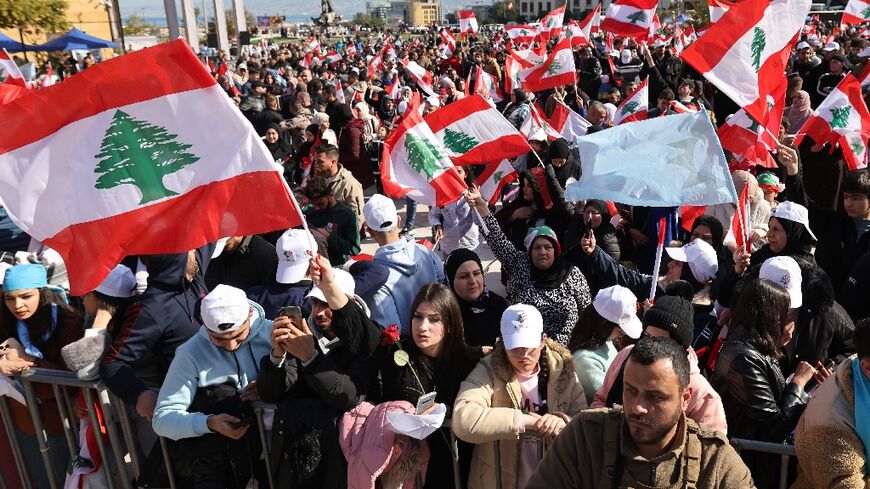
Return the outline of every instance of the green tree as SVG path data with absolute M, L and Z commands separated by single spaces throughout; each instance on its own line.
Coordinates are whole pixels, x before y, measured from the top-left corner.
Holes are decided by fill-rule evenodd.
M 861 138 L 855 138 L 849 140 L 849 144 L 852 151 L 856 158 L 860 159 L 864 152 L 865 148 L 864 144 Z
M 356 13 L 353 19 L 353 23 L 359 25 L 363 25 L 375 27 L 382 27 L 386 24 L 382 18 L 362 13 Z
M 24 34 L 56 33 L 65 31 L 70 27 L 66 19 L 68 4 L 66 0 L 0 0 L 0 28 L 7 29 L 15 29 Z
M 96 189 L 108 189 L 125 184 L 133 184 L 143 193 L 139 205 L 177 194 L 164 186 L 162 178 L 198 161 L 199 157 L 187 152 L 191 145 L 176 142 L 177 135 L 168 132 L 165 128 L 134 119 L 129 114 L 117 109 L 111 123 L 104 135 L 99 152 L 94 157 L 99 160 L 94 172 L 102 175 L 96 181 Z
M 478 145 L 480 142 L 470 135 L 460 131 L 455 131 L 449 128 L 445 129 L 443 144 L 447 149 L 456 154 L 462 154 L 466 153 Z
M 648 21 L 644 12 L 639 10 L 639 11 L 635 12 L 626 18 L 633 24 L 642 23 L 640 24 L 644 24 Z
M 124 23 L 124 33 L 130 35 L 135 35 L 150 34 L 158 31 L 158 27 L 156 25 L 146 22 L 143 16 L 136 14 L 129 15 Z
M 766 45 L 766 35 L 763 30 L 756 26 L 753 31 L 753 38 L 750 49 L 751 49 L 751 54 L 753 58 L 752 63 L 753 67 L 757 73 L 760 69 L 761 63 L 761 56 Z
M 442 169 L 440 161 L 447 158 L 442 149 L 427 139 L 418 137 L 408 131 L 405 135 L 404 146 L 408 155 L 408 162 L 409 166 L 419 173 L 423 174 L 430 181 L 436 172 Z
M 831 108 L 832 118 L 830 125 L 832 129 L 841 128 L 846 128 L 848 123 L 848 119 L 851 111 L 851 107 L 849 105 L 837 108 Z
M 623 106 L 620 112 L 621 115 L 628 115 L 633 113 L 637 111 L 641 104 L 636 101 L 630 101 Z
M 552 62 L 548 68 L 547 67 L 546 76 L 550 76 L 561 71 L 563 67 L 562 66 L 558 59 L 559 58 L 553 58 Z
M 503 176 L 504 171 L 495 171 L 492 176 L 492 180 L 495 185 L 499 184 Z

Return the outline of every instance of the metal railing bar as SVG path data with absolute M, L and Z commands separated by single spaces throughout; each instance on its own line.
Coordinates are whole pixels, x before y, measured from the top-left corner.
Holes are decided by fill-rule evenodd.
M 35 434 L 43 462 L 50 489 L 59 489 L 50 454 L 50 447 L 48 443 L 47 436 L 39 409 L 39 402 L 35 394 L 33 386 L 30 382 L 25 381 L 23 384 L 24 394 L 35 430 Z
M 114 489 L 115 485 L 110 468 L 111 464 L 102 434 L 102 432 L 96 412 L 96 408 L 91 390 L 84 387 L 81 391 L 84 396 L 88 417 L 95 436 L 94 437 L 97 445 L 98 451 L 102 461 L 106 481 L 109 489 Z
M 16 433 L 16 429 L 10 413 L 7 398 L 0 396 L 0 418 L 2 418 L 12 450 L 15 463 L 22 485 L 24 489 L 32 489 L 32 485 Z

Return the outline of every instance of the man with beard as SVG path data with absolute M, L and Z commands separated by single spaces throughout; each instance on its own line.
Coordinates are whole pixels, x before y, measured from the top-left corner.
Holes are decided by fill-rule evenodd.
M 661 337 L 643 337 L 631 352 L 624 374 L 624 408 L 587 410 L 576 416 L 553 443 L 527 485 L 527 489 L 643 487 L 755 488 L 751 474 L 725 436 L 699 425 L 683 414 L 692 393 L 689 384 L 690 367 L 685 350 L 672 339 Z

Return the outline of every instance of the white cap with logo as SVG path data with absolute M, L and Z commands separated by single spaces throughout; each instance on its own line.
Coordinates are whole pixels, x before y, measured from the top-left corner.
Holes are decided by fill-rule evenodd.
M 718 269 L 718 260 L 716 251 L 710 244 L 701 239 L 696 239 L 682 247 L 674 248 L 666 248 L 668 255 L 673 259 L 688 264 L 695 279 L 702 284 L 707 282 L 716 276 Z
M 309 261 L 315 252 L 312 248 L 314 242 L 314 238 L 309 231 L 298 229 L 289 229 L 283 233 L 275 245 L 278 258 L 278 266 L 276 276 L 276 281 L 285 284 L 292 284 L 301 281 L 307 273 L 309 266 Z
M 392 199 L 380 194 L 374 194 L 368 199 L 363 208 L 363 214 L 367 228 L 379 232 L 385 232 L 390 231 L 396 228 L 398 223 L 398 213 Z
M 798 43 L 796 47 L 796 50 L 800 50 L 812 47 L 807 43 L 808 42 L 802 41 Z
M 632 339 L 638 339 L 642 332 L 643 326 L 641 321 L 637 315 L 637 298 L 628 288 L 618 285 L 599 290 L 592 305 L 597 313 L 603 318 L 618 325 L 623 332 Z
M 802 280 L 802 276 L 800 268 L 798 264 L 792 257 L 786 256 L 779 256 L 767 259 L 762 265 L 759 274 L 759 278 L 769 280 L 784 288 L 788 291 L 790 298 L 790 308 L 794 309 L 802 307 L 802 292 L 801 288 Z
M 220 334 L 234 331 L 240 328 L 249 317 L 251 308 L 244 291 L 228 285 L 220 284 L 201 300 L 201 316 L 204 324 L 210 331 Z
M 353 296 L 355 292 L 355 282 L 353 276 L 346 271 L 339 269 L 333 269 L 334 280 L 342 292 L 349 296 Z M 324 294 L 319 287 L 315 287 L 307 294 L 306 298 L 313 298 L 323 302 L 327 302 Z
M 94 291 L 111 297 L 120 298 L 128 298 L 133 296 L 136 292 L 137 282 L 135 276 L 129 268 L 123 265 L 117 265 Z
M 504 311 L 500 323 L 500 328 L 503 341 L 506 349 L 511 350 L 517 348 L 536 348 L 540 346 L 543 332 L 543 320 L 541 314 L 535 307 L 524 304 L 516 304 L 509 307 Z
M 831 41 L 824 47 L 824 51 L 839 51 L 840 47 L 839 43 L 835 41 Z
M 785 201 L 780 203 L 770 211 L 770 216 L 779 219 L 783 219 L 802 224 L 813 240 L 817 241 L 816 237 L 810 228 L 807 208 L 802 205 L 789 201 Z

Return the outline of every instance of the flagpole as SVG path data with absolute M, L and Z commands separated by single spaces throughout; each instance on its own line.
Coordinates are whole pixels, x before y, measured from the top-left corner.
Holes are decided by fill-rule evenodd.
M 663 250 L 667 224 L 665 217 L 662 217 L 659 222 L 658 237 L 658 241 L 651 284 L 649 298 L 650 302 L 654 302 L 655 298 L 655 295 L 658 283 L 658 278 Z

